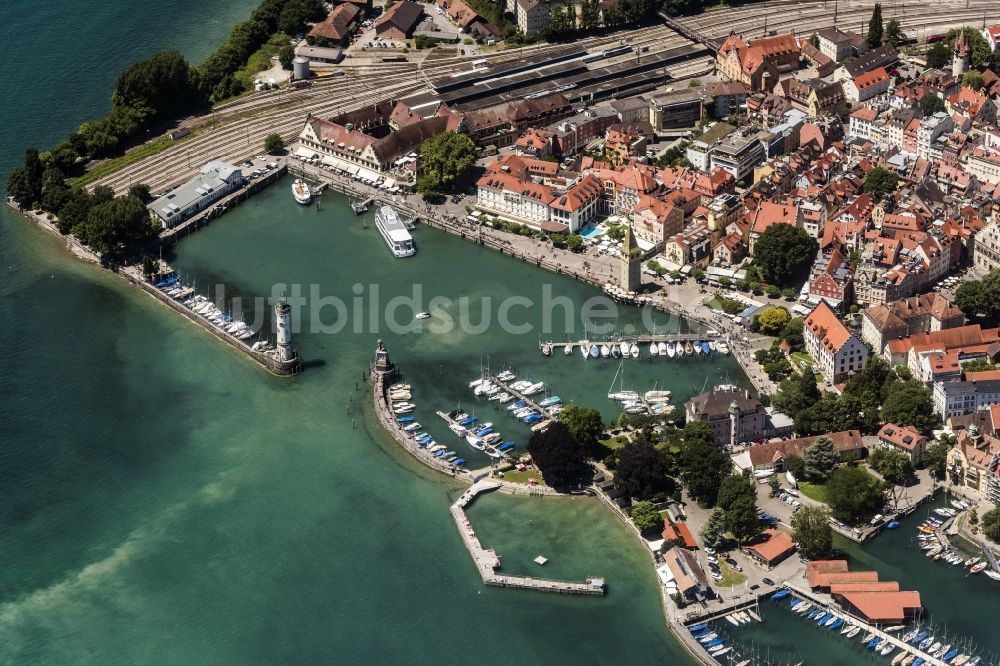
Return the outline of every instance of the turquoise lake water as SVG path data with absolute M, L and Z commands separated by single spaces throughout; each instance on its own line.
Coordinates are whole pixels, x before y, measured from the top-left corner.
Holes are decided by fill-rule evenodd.
M 418 418 L 440 439 L 450 434 L 432 412 L 460 405 L 494 422 L 523 449 L 529 432 L 489 404 L 475 402 L 465 386 L 485 362 L 546 381 L 564 399 L 597 406 L 611 419 L 614 409 L 605 396 L 618 367 L 614 362 L 539 356 L 538 337 L 561 337 L 562 322 L 543 335 L 541 307 L 516 308 L 510 315 L 532 328 L 525 333 L 399 332 L 369 327 L 332 334 L 305 331 L 295 339 L 308 369 L 292 381 L 273 378 L 186 321 L 104 272 L 71 260 L 59 243 L 2 209 L 0 213 L 0 495 L 0 661 L 11 663 L 604 663 L 615 660 L 677 664 L 689 661 L 664 625 L 648 556 L 610 514 L 592 501 L 483 497 L 469 511 L 486 544 L 496 548 L 510 572 L 533 574 L 538 553 L 551 559 L 547 573 L 574 578 L 606 576 L 610 594 L 601 600 L 488 589 L 482 585 L 446 510 L 461 488 L 430 473 L 395 448 L 365 416 L 362 377 L 377 339 L 383 337 L 414 390 Z M 322 212 L 294 205 L 284 181 L 178 245 L 169 257 L 186 278 L 250 298 L 270 294 L 277 283 L 312 285 L 349 303 L 355 286 L 380 285 L 383 303 L 420 285 L 425 293 L 479 305 L 521 293 L 541 304 L 546 292 L 583 304 L 596 291 L 428 229 L 416 230 L 420 253 L 410 261 L 393 262 L 371 224 L 350 214 L 343 199 L 327 197 Z M 20 161 L 26 142 L 50 146 L 84 120 L 104 113 L 115 74 L 123 66 L 160 48 L 175 47 L 199 62 L 251 8 L 245 2 L 11 2 L 0 30 L 15 68 L 6 81 L 0 159 L 5 172 Z M 963 579 L 957 572 L 911 557 L 901 529 L 851 557 L 921 591 L 935 620 L 975 632 L 984 645 L 996 640 L 986 628 L 1000 605 L 986 579 Z M 714 382 L 744 380 L 731 358 L 652 363 L 645 358 L 624 365 L 626 387 L 671 389 L 676 404 Z M 759 629 L 753 643 L 795 662 L 794 629 L 776 622 Z M 855 654 L 823 648 L 812 651 L 809 664 L 851 663 Z M 614 320 L 617 328 L 643 323 L 640 312 L 623 308 Z M 676 330 L 682 323 L 659 314 L 653 321 L 660 330 Z

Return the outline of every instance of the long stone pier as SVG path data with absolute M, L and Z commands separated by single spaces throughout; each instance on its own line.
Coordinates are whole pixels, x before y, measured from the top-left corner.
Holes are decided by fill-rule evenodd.
M 501 567 L 500 558 L 493 550 L 482 546 L 464 510 L 480 493 L 502 489 L 503 483 L 486 479 L 477 482 L 462 494 L 451 507 L 452 517 L 484 583 L 489 586 L 535 590 L 562 594 L 600 596 L 605 594 L 605 583 L 603 578 L 592 578 L 582 582 L 570 582 L 500 574 L 495 571 Z

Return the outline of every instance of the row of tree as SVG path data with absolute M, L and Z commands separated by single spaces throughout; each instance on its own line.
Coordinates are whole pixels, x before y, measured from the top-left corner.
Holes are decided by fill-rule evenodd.
M 813 435 L 855 429 L 872 435 L 886 422 L 913 426 L 922 432 L 929 432 L 940 422 L 934 411 L 930 392 L 923 383 L 912 378 L 905 367 L 894 369 L 886 360 L 872 355 L 863 369 L 849 379 L 841 396 L 831 393 L 821 395 L 812 374 L 808 372 L 782 381 L 771 402 L 778 410 L 794 418 L 796 431 L 803 435 Z
M 654 16 L 658 8 L 655 0 L 623 0 L 609 5 L 602 10 L 599 0 L 582 0 L 579 4 L 571 3 L 554 3 L 550 5 L 548 21 L 542 30 L 542 36 L 549 41 L 564 40 L 606 29 L 612 30 L 647 20 Z

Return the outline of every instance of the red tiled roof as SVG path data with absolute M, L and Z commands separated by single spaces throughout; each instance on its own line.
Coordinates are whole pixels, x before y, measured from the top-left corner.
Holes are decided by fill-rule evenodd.
M 906 618 L 909 613 L 921 608 L 920 593 L 915 591 L 897 591 L 895 592 L 849 592 L 842 595 L 843 599 L 853 606 L 870 621 L 881 622 L 900 621 Z
M 805 449 L 813 444 L 821 437 L 826 437 L 832 440 L 839 454 L 858 450 L 864 447 L 862 435 L 859 430 L 849 430 L 824 435 L 771 442 L 764 444 L 751 446 L 747 450 L 752 466 L 756 467 L 763 464 L 786 458 L 790 455 L 797 455 L 801 457 Z
M 819 339 L 820 343 L 832 353 L 839 351 L 852 336 L 844 324 L 839 319 L 836 314 L 826 302 L 821 300 L 818 304 L 806 318 L 804 322 L 806 329 Z
M 916 429 L 911 426 L 899 426 L 893 423 L 885 423 L 878 434 L 879 439 L 890 443 L 897 447 L 912 451 L 916 449 L 921 441 L 926 441 L 926 438 L 919 433 Z
M 743 547 L 745 550 L 753 552 L 766 563 L 770 563 L 775 561 L 786 555 L 795 549 L 795 545 L 791 538 L 785 533 L 781 531 L 773 529 L 766 529 L 761 536 L 763 540 L 757 543 Z
M 880 582 L 852 583 L 843 583 L 830 585 L 830 594 L 841 594 L 849 592 L 894 592 L 899 591 L 899 583 L 895 581 L 878 581 Z

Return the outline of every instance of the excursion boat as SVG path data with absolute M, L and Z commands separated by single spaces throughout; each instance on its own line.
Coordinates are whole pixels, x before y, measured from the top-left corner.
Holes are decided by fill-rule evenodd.
M 312 193 L 308 185 L 301 179 L 296 179 L 292 185 L 292 191 L 294 199 L 300 204 L 307 205 L 311 202 Z
M 398 258 L 412 257 L 416 252 L 412 237 L 404 225 L 400 220 L 395 210 L 390 206 L 386 205 L 381 207 L 376 213 L 376 226 L 383 237 L 394 256 Z

